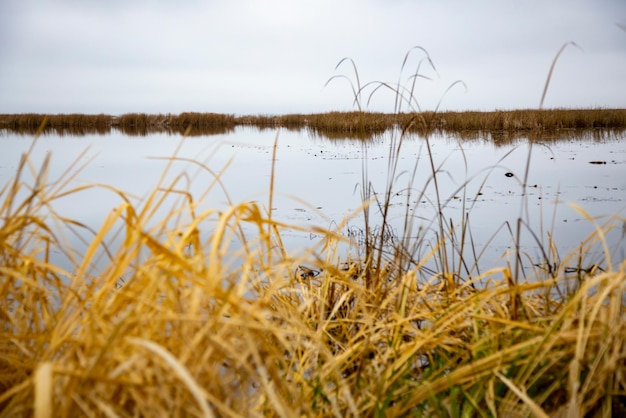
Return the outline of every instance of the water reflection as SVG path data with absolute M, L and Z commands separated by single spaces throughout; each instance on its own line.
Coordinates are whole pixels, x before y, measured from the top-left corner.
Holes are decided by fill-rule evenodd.
M 0 129 L 0 136 L 15 136 L 32 137 L 36 135 L 55 137 L 65 137 L 70 136 L 79 137 L 95 135 L 105 136 L 122 134 L 129 136 L 146 136 L 162 134 L 181 137 L 184 136 L 207 136 L 234 133 L 236 127 L 232 126 L 225 126 L 207 127 L 199 128 L 191 126 L 186 128 L 182 127 L 160 127 L 144 125 L 131 125 L 115 126 L 77 127 L 49 126 L 42 129 L 38 127 L 26 127 L 18 129 Z
M 226 134 L 235 132 L 235 126 L 223 126 L 199 128 L 190 127 L 186 128 L 158 128 L 147 126 L 121 126 L 114 129 L 125 135 L 132 136 L 145 136 L 164 133 L 169 135 L 186 136 L 208 136 Z
M 505 263 L 516 246 L 511 234 L 519 217 L 523 220 L 524 249 L 531 257 L 542 258 L 544 250 L 552 248 L 562 257 L 571 252 L 610 215 L 624 216 L 626 183 L 626 145 L 623 137 L 586 133 L 563 140 L 544 138 L 533 145 L 528 176 L 526 170 L 530 150 L 526 140 L 508 146 L 483 138 L 461 141 L 453 135 L 434 135 L 428 139 L 415 135 L 407 136 L 398 155 L 390 154 L 390 137 L 400 132 L 362 138 L 339 139 L 316 131 L 235 127 L 209 136 L 190 136 L 185 139 L 166 133 L 132 136 L 116 132 L 76 136 L 48 133 L 40 138 L 29 154 L 37 167 L 51 151 L 50 179 L 58 177 L 75 161 L 86 166 L 77 174 L 76 184 L 105 184 L 125 191 L 141 202 L 158 184 L 166 184 L 181 190 L 188 189 L 198 202 L 197 210 L 216 208 L 221 210 L 231 203 L 255 201 L 266 208 L 269 204 L 269 190 L 274 140 L 279 139 L 276 152 L 273 214 L 277 220 L 296 225 L 316 225 L 326 228 L 339 224 L 348 213 L 355 215 L 341 232 L 357 244 L 363 231 L 361 190 L 366 186 L 381 202 L 388 183 L 390 157 L 398 162 L 389 202 L 389 242 L 421 243 L 416 258 L 424 256 L 436 246 L 436 221 L 439 214 L 454 228 L 468 218 L 471 231 L 471 251 L 480 256 L 481 270 Z M 109 190 L 97 188 L 59 199 L 55 204 L 58 212 L 97 230 L 111 210 L 121 203 L 119 196 Z M 3 151 L 0 157 L 0 183 L 5 185 L 13 175 L 21 154 L 29 149 L 31 142 L 21 135 L 6 132 L 0 141 Z M 316 244 L 319 236 L 287 228 L 283 233 L 283 241 L 289 249 L 304 249 Z M 616 262 L 624 259 L 625 248 L 622 228 L 618 227 L 606 234 Z M 374 231 L 379 228 L 376 201 L 371 208 Z M 206 165 L 212 172 L 200 169 L 183 159 L 193 159 Z M 207 237 L 215 226 L 206 221 L 201 232 Z M 596 261 L 607 263 L 598 244 Z M 437 172 L 436 188 L 432 176 L 433 165 Z M 413 229 L 405 229 L 407 219 L 413 222 Z M 589 164 L 593 161 L 605 161 L 603 165 Z M 169 163 L 170 171 L 161 179 Z M 163 212 L 172 206 L 163 204 Z M 180 159 L 172 162 L 175 152 Z M 223 187 L 215 183 L 216 175 Z

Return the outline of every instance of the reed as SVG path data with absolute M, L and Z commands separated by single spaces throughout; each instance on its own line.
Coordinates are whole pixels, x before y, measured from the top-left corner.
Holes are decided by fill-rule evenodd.
M 508 261 L 481 273 L 472 265 L 478 253 L 471 243 L 471 207 L 465 208 L 462 220 L 450 220 L 444 215 L 449 199 L 437 185 L 445 167 L 434 160 L 426 134 L 425 160 L 432 167 L 430 179 L 407 177 L 408 200 L 422 195 L 427 187 L 435 187 L 434 216 L 426 226 L 433 241 L 399 239 L 386 221 L 397 185 L 396 162 L 413 126 L 426 119 L 417 114 L 404 121 L 398 112 L 400 127 L 389 134 L 390 150 L 387 186 L 382 191 L 373 190 L 365 166 L 361 186 L 365 222 L 361 229 L 348 228 L 352 213 L 332 228 L 286 224 L 273 217 L 274 169 L 270 174 L 267 203 L 230 201 L 226 209 L 204 208 L 199 202 L 221 183 L 219 175 L 202 163 L 172 156 L 170 166 L 148 196 L 138 204 L 123 191 L 106 186 L 72 186 L 77 167 L 71 166 L 58 179 L 48 177 L 49 155 L 39 168 L 24 154 L 14 178 L 0 189 L 0 408 L 5 416 L 491 416 L 622 416 L 626 411 L 626 320 L 626 262 L 613 263 L 607 249 L 603 266 L 588 257 L 593 247 L 606 246 L 604 235 L 625 221 L 617 215 L 598 225 L 575 253 L 558 258 L 549 241 L 540 260 L 531 259 L 518 245 L 510 258 L 533 269 L 519 269 Z M 118 204 L 95 232 L 55 210 L 55 200 L 96 187 L 116 193 Z M 324 237 L 306 253 L 295 255 L 282 245 L 282 231 L 295 229 Z M 202 193 L 191 194 L 186 172 L 171 177 L 169 169 L 184 160 L 213 179 Z M 83 253 L 71 248 L 62 231 L 91 236 Z M 338 248 L 357 238 L 357 255 L 345 260 Z M 66 270 L 52 262 L 50 254 L 63 253 L 71 264 Z M 402 237 L 419 227 L 408 213 Z M 90 267 L 96 259 L 107 261 L 97 272 Z M 194 116 L 188 116 L 180 126 L 193 127 Z M 375 223 L 371 211 L 378 211 L 383 222 Z M 595 225 L 597 221 L 579 208 L 580 213 Z M 518 224 L 533 230 L 520 215 Z M 361 111 L 351 115 L 360 123 Z
M 201 131 L 204 129 L 231 127 L 235 127 L 235 118 L 233 115 L 229 115 L 213 113 L 203 113 L 187 112 L 170 118 L 170 126 L 173 128 L 183 132 L 190 127 L 192 131 Z
M 526 109 L 522 110 L 501 110 L 489 112 L 435 112 L 429 111 L 391 114 L 361 111 L 303 114 L 234 116 L 225 114 L 188 112 L 177 115 L 152 115 L 140 113 L 125 114 L 116 117 L 104 115 L 54 115 L 32 114 L 0 115 L 0 129 L 20 133 L 34 134 L 46 117 L 44 132 L 54 132 L 65 134 L 86 132 L 108 133 L 112 127 L 126 134 L 143 135 L 162 132 L 182 134 L 190 127 L 192 135 L 207 135 L 230 132 L 237 126 L 249 126 L 261 129 L 271 128 L 306 129 L 320 136 L 354 138 L 368 138 L 398 127 L 407 127 L 410 131 L 424 135 L 437 132 L 462 138 L 482 136 L 488 138 L 521 138 L 538 135 L 555 140 L 565 140 L 574 135 L 588 135 L 598 131 L 607 134 L 620 134 L 626 131 L 626 109 Z
M 0 115 L 0 129 L 21 133 L 35 134 L 39 129 L 43 132 L 54 132 L 60 135 L 71 134 L 82 135 L 93 132 L 94 133 L 105 134 L 110 132 L 112 117 L 104 114 L 93 115 L 77 114 L 70 114 L 66 115 L 62 114 L 53 115 L 35 114 L 21 114 L 17 115 Z
M 626 109 L 588 109 L 584 110 L 568 109 L 552 109 L 548 110 L 536 109 L 486 112 L 423 112 L 418 116 L 424 119 L 428 128 L 454 132 L 461 131 L 533 131 L 537 130 L 550 132 L 565 129 L 624 129 L 626 125 Z
M 561 415 L 570 414 L 614 416 L 626 411 L 624 370 L 626 262 L 617 270 L 592 268 L 566 269 L 577 257 L 566 258 L 552 271 L 537 269 L 534 276 L 513 284 L 513 271 L 506 266 L 460 280 L 451 269 L 429 272 L 422 268 L 428 257 L 440 257 L 436 250 L 409 269 L 397 268 L 405 258 L 397 254 L 380 267 L 366 260 L 340 260 L 336 248 L 344 239 L 341 225 L 332 231 L 313 227 L 311 231 L 325 236 L 326 245 L 296 257 L 280 245 L 283 228 L 301 228 L 280 223 L 259 203 L 235 203 L 224 211 L 198 209 L 200 197 L 184 191 L 176 178 L 172 183 L 158 183 L 145 201 L 136 204 L 119 189 L 119 204 L 96 231 L 85 231 L 78 220 L 70 220 L 54 210 L 54 200 L 67 194 L 83 193 L 85 186 L 69 189 L 75 166 L 57 179 L 47 178 L 48 158 L 39 168 L 34 185 L 23 179 L 31 163 L 25 154 L 14 179 L 0 191 L 0 294 L 0 408 L 6 416 L 80 415 L 289 416 L 360 416 Z M 58 231 L 65 229 L 93 234 L 86 253 L 77 255 Z M 49 254 L 61 251 L 74 263 L 69 272 L 50 262 Z M 89 264 L 102 255 L 110 260 L 101 271 L 90 271 Z M 156 218 L 157 209 L 178 196 L 163 218 Z M 372 256 L 383 231 L 372 230 Z M 600 240 L 610 225 L 603 225 L 588 240 Z M 447 234 L 438 245 L 453 245 L 453 235 Z M 258 234 L 243 234 L 244 225 L 252 225 Z M 206 224 L 216 225 L 210 234 L 202 231 Z M 230 247 L 233 240 L 241 242 L 238 250 Z M 211 168 L 195 163 L 209 174 Z

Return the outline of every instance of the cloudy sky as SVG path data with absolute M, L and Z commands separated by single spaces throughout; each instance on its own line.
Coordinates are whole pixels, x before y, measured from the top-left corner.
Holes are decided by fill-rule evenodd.
M 2 0 L 0 7 L 0 113 L 98 113 L 119 114 L 131 112 L 174 113 L 189 111 L 247 114 L 309 113 L 353 109 L 353 96 L 349 82 L 356 83 L 354 72 L 348 60 L 335 69 L 342 58 L 349 57 L 356 63 L 362 85 L 370 81 L 411 84 L 411 77 L 420 66 L 415 91 L 420 109 L 434 109 L 449 86 L 461 79 L 467 88 L 458 83 L 443 97 L 441 108 L 455 110 L 487 110 L 538 107 L 553 57 L 566 42 L 573 42 L 562 53 L 556 65 L 544 106 L 576 108 L 601 107 L 626 107 L 626 0 L 501 0 L 497 1 L 355 0 L 221 0 L 214 1 L 82 0 Z M 394 111 L 393 93 L 383 86 L 367 101 L 375 83 L 363 90 L 362 107 L 369 110 Z M 414 46 L 426 49 L 436 69 L 429 66 L 424 52 Z M 400 73 L 404 56 L 410 51 L 404 71 Z M 334 74 L 340 76 L 325 84 Z

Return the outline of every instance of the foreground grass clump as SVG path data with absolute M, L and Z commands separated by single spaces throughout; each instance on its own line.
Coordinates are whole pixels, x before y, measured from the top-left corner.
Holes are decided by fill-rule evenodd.
M 122 416 L 455 416 L 580 415 L 619 416 L 626 411 L 626 326 L 625 315 L 626 262 L 616 271 L 589 270 L 566 274 L 562 268 L 519 281 L 508 267 L 496 268 L 478 277 L 457 277 L 448 271 L 424 273 L 421 260 L 411 268 L 403 268 L 399 259 L 387 258 L 384 265 L 374 263 L 374 248 L 363 261 L 340 260 L 336 249 L 343 237 L 336 231 L 313 230 L 326 236 L 325 246 L 303 255 L 290 255 L 279 240 L 284 225 L 272 218 L 272 212 L 255 203 L 233 204 L 224 211 L 201 210 L 195 197 L 173 184 L 159 183 L 145 201 L 135 204 L 123 191 L 113 190 L 121 200 L 96 232 L 54 211 L 55 198 L 83 192 L 84 187 L 68 189 L 74 170 L 57 180 L 47 180 L 47 160 L 36 170 L 24 156 L 15 179 L 0 191 L 0 411 L 10 416 Z M 74 253 L 63 237 L 62 230 L 93 234 L 83 255 Z M 53 253 L 65 254 L 71 265 L 65 270 L 50 260 Z M 175 197 L 180 197 L 161 219 L 155 214 Z M 90 265 L 103 255 L 110 261 L 95 272 Z M 25 180 L 30 169 L 35 180 L 31 184 Z

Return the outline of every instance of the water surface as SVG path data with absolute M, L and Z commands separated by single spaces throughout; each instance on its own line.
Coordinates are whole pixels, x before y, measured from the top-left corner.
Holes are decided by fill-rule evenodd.
M 389 180 L 390 148 L 393 141 L 397 144 L 400 134 L 391 132 L 368 141 L 345 139 L 331 140 L 302 131 L 240 128 L 228 134 L 182 138 L 176 135 L 154 134 L 142 137 L 119 134 L 72 136 L 44 135 L 33 145 L 33 137 L 5 133 L 0 139 L 0 184 L 4 184 L 15 175 L 20 156 L 32 146 L 30 157 L 35 167 L 39 166 L 47 153 L 51 153 L 50 179 L 58 178 L 74 162 L 84 165 L 71 184 L 101 183 L 126 191 L 141 201 L 158 184 L 167 166 L 172 164 L 162 184 L 169 185 L 180 173 L 186 173 L 173 187 L 190 190 L 199 201 L 199 208 L 225 208 L 231 203 L 254 201 L 268 209 L 273 147 L 277 140 L 273 210 L 274 218 L 292 224 L 334 227 L 349 213 L 357 214 L 341 232 L 357 237 L 362 228 L 362 187 L 367 183 L 381 200 Z M 626 141 L 611 136 L 534 144 L 531 151 L 526 140 L 514 145 L 498 146 L 488 140 L 460 141 L 450 136 L 440 135 L 429 137 L 430 155 L 425 138 L 410 136 L 403 139 L 397 158 L 397 169 L 391 178 L 393 186 L 390 221 L 391 230 L 398 240 L 407 234 L 415 238 L 432 233 L 439 208 L 452 225 L 458 225 L 465 215 L 469 215 L 474 251 L 485 253 L 480 257 L 481 269 L 502 265 L 511 258 L 507 253 L 514 247 L 509 228 L 514 229 L 520 216 L 541 242 L 537 243 L 527 231 L 524 235 L 524 251 L 534 258 L 541 259 L 541 249 L 547 247 L 549 232 L 562 256 L 574 250 L 598 225 L 615 215 L 623 217 L 607 236 L 615 264 L 624 258 L 625 251 L 623 219 L 626 205 Z M 61 199 L 55 205 L 59 213 L 98 229 L 109 212 L 122 202 L 116 194 L 102 189 L 93 189 Z M 288 229 L 283 232 L 284 243 L 293 251 L 317 244 L 319 236 Z M 216 177 L 186 161 L 170 161 L 175 152 L 178 157 L 192 159 L 204 164 L 218 176 L 224 187 L 216 185 L 203 195 Z M 402 230 L 408 213 L 416 226 L 409 232 Z M 599 246 L 594 262 L 607 263 Z M 377 225 L 376 206 L 371 206 L 373 224 Z M 202 232 L 208 235 L 214 226 L 206 224 Z M 438 173 L 435 189 L 432 164 Z M 527 182 L 523 187 L 530 152 Z M 595 221 L 590 222 L 577 206 Z M 427 244 L 421 249 L 425 253 L 430 249 Z M 426 240 L 432 244 L 434 235 Z

